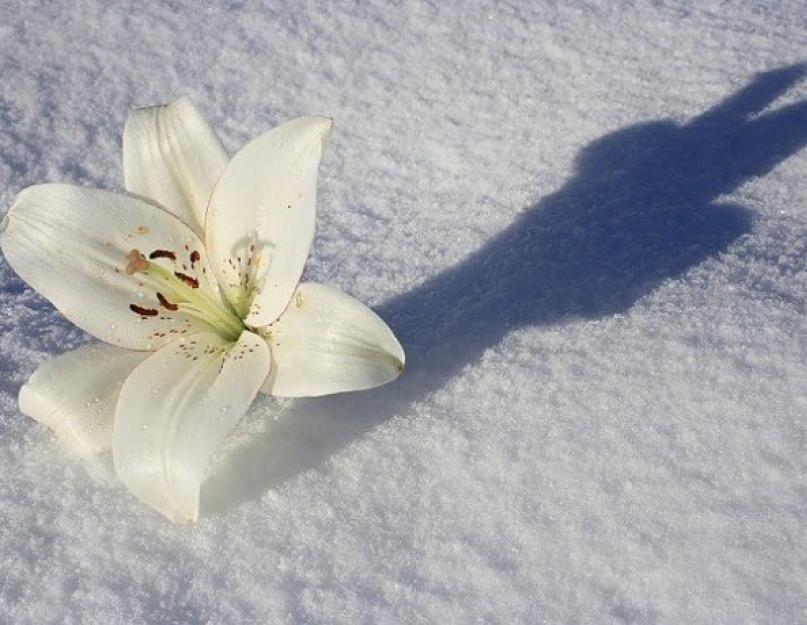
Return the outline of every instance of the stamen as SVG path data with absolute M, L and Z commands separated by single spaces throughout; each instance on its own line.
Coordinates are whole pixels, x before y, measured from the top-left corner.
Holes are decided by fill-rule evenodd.
M 200 287 L 200 280 L 192 275 L 178 271 L 172 271 L 176 266 L 169 268 L 159 263 L 149 261 L 136 249 L 130 251 L 127 256 L 128 264 L 126 268 L 128 274 L 141 273 L 143 282 L 135 280 L 140 288 L 150 290 L 159 302 L 159 308 L 150 308 L 135 304 L 130 305 L 130 310 L 142 317 L 166 320 L 173 319 L 171 313 L 180 313 L 198 318 L 208 324 L 223 337 L 229 340 L 237 339 L 245 327 L 238 315 L 225 304 L 224 305 Z M 179 256 L 169 250 L 158 249 L 152 252 L 152 258 L 177 258 L 172 262 L 177 263 Z M 188 333 L 188 328 L 177 329 L 178 336 Z M 187 319 L 181 322 L 190 328 L 191 322 Z
M 171 311 L 178 311 L 178 306 L 170 302 L 159 292 L 157 292 L 156 295 L 161 305 L 165 308 Z
M 125 270 L 128 275 L 132 275 L 139 272 L 144 271 L 150 266 L 148 262 L 140 251 L 136 249 L 132 249 L 127 255 L 127 263 Z
M 145 308 L 134 304 L 130 304 L 129 308 L 134 312 L 142 316 L 156 316 L 160 313 L 155 309 Z
M 173 261 L 177 259 L 175 253 L 167 250 L 155 250 L 149 254 L 149 259 L 164 258 L 168 258 Z
M 174 272 L 174 275 L 181 280 L 187 285 L 194 289 L 199 287 L 199 283 L 197 279 L 180 272 Z

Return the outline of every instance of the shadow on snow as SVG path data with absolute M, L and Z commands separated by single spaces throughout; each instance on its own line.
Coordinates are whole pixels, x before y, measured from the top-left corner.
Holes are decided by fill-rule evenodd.
M 807 144 L 807 102 L 802 101 L 765 114 L 760 114 L 805 73 L 806 65 L 795 65 L 757 75 L 748 85 L 686 124 L 657 120 L 620 129 L 592 142 L 578 154 L 574 176 L 558 191 L 519 214 L 514 223 L 460 263 L 382 305 L 378 311 L 396 333 L 408 353 L 407 372 L 393 384 L 370 392 L 288 402 L 274 420 L 237 450 L 230 450 L 215 464 L 203 490 L 203 508 L 217 512 L 258 496 L 301 472 L 314 468 L 379 424 L 395 416 L 407 414 L 410 405 L 440 387 L 517 327 L 554 324 L 576 318 L 594 319 L 626 311 L 644 294 L 722 250 L 751 229 L 751 214 L 741 206 L 714 202 L 752 177 L 760 176 Z

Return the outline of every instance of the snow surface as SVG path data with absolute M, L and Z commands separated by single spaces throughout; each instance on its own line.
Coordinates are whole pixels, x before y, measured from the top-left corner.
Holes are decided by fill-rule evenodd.
M 230 3 L 5 0 L 0 6 L 0 203 L 4 211 L 20 188 L 47 180 L 121 189 L 121 132 L 128 110 L 190 94 L 232 150 L 280 121 L 308 112 L 334 116 L 337 128 L 321 168 L 319 231 L 306 276 L 333 283 L 377 307 L 406 345 L 409 368 L 400 380 L 375 392 L 304 401 L 260 400 L 210 468 L 199 526 L 178 528 L 133 500 L 103 465 L 86 467 L 60 450 L 52 434 L 16 410 L 18 388 L 42 360 L 90 340 L 0 264 L 0 623 L 290 623 L 399 624 L 436 623 L 791 624 L 807 622 L 807 154 L 807 74 L 806 2 L 627 2 L 403 3 Z

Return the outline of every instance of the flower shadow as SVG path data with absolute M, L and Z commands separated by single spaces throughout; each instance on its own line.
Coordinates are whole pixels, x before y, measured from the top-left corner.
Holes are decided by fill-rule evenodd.
M 391 385 L 369 392 L 280 403 L 274 420 L 259 424 L 259 431 L 233 441 L 215 461 L 203 490 L 203 509 L 213 513 L 256 498 L 294 476 L 316 467 L 384 421 L 411 413 L 411 405 L 444 385 L 464 367 L 475 363 L 486 349 L 499 343 L 507 333 L 520 327 L 550 325 L 577 318 L 596 319 L 628 310 L 640 297 L 706 259 L 723 251 L 735 240 L 752 229 L 751 212 L 740 206 L 714 202 L 752 177 L 762 175 L 807 144 L 807 100 L 761 113 L 806 73 L 807 65 L 794 65 L 759 74 L 743 88 L 686 124 L 657 120 L 620 129 L 592 142 L 578 153 L 574 176 L 558 191 L 519 214 L 514 223 L 460 263 L 382 305 L 377 311 L 387 320 L 408 352 L 407 372 Z

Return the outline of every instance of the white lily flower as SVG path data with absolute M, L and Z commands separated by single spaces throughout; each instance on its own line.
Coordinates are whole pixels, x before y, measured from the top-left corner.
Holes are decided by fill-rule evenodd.
M 124 173 L 128 195 L 61 184 L 38 185 L 21 191 L 0 227 L 0 247 L 14 270 L 75 324 L 104 342 L 75 350 L 44 363 L 20 391 L 20 410 L 53 429 L 68 446 L 83 455 L 112 449 L 115 470 L 132 493 L 176 523 L 198 520 L 201 480 L 214 451 L 243 415 L 259 391 L 286 397 L 312 396 L 371 388 L 393 380 L 404 369 L 404 351 L 386 324 L 366 306 L 331 286 L 299 282 L 314 236 L 317 169 L 332 128 L 331 119 L 305 116 L 283 124 L 249 143 L 229 159 L 212 129 L 187 97 L 170 104 L 138 110 L 131 114 L 124 132 Z

